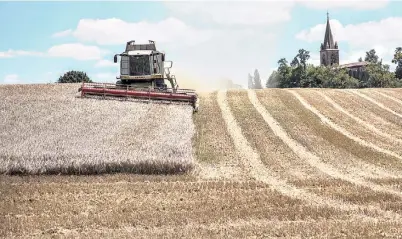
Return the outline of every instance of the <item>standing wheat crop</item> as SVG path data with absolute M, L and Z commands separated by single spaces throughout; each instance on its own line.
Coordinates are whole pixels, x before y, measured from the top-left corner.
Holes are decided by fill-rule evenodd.
M 178 105 L 152 104 L 128 101 L 89 99 L 75 98 L 79 84 L 60 84 L 58 85 L 12 85 L 0 87 L 0 173 L 13 174 L 48 174 L 52 173 L 75 174 L 89 174 L 119 172 L 146 173 L 178 173 L 190 170 L 193 166 L 191 140 L 194 130 L 192 120 L 191 107 Z

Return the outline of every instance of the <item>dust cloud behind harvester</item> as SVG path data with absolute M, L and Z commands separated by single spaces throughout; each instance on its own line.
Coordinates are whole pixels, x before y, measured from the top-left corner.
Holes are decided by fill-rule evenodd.
M 183 89 L 193 89 L 199 92 L 207 92 L 224 89 L 238 89 L 243 88 L 242 86 L 234 83 L 231 79 L 224 77 L 210 76 L 202 75 L 180 69 L 175 69 L 173 74 L 175 75 L 179 85 Z

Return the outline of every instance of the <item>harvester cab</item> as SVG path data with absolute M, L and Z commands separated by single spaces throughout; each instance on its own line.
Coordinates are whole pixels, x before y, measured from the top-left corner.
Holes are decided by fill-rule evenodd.
M 114 55 L 114 63 L 118 63 L 118 56 L 120 56 L 120 74 L 116 77 L 117 81 L 116 84 L 94 83 L 84 83 L 80 89 L 82 96 L 91 95 L 97 95 L 121 97 L 121 96 L 151 100 L 174 102 L 182 102 L 189 103 L 193 106 L 194 112 L 198 112 L 198 98 L 195 90 L 187 89 L 179 89 L 175 76 L 171 74 L 170 70 L 174 62 L 165 60 L 165 53 L 158 51 L 156 48 L 155 42 L 150 40 L 148 44 L 136 44 L 133 40 L 126 43 L 125 51 L 119 54 Z M 170 87 L 165 83 L 168 82 Z
M 171 78 L 169 69 L 172 67 L 172 62 L 166 62 L 165 59 L 165 54 L 157 50 L 154 41 L 149 41 L 149 44 L 135 44 L 135 40 L 127 42 L 125 51 L 123 53 L 114 55 L 114 63 L 118 62 L 118 56 L 120 56 L 120 76 L 115 77 L 120 80 L 115 83 L 117 84 L 135 86 L 138 88 L 146 88 L 150 87 L 156 89 L 166 89 L 165 79 L 169 81 L 172 89 L 177 90 L 177 83 Z M 165 62 L 170 63 L 171 64 L 165 67 Z

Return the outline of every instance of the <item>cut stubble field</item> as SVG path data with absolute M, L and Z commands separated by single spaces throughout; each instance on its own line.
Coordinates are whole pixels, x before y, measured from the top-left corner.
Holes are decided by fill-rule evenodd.
M 402 233 L 402 165 L 400 145 L 402 137 L 401 120 L 398 115 L 402 110 L 400 89 L 331 90 L 327 89 L 293 89 L 235 90 L 200 93 L 200 111 L 192 115 L 191 107 L 76 98 L 78 84 L 52 85 L 16 85 L 0 87 L 0 237 L 14 238 L 38 238 L 55 236 L 92 238 L 153 237 L 175 238 L 180 237 L 305 237 L 320 238 L 335 237 L 398 238 Z

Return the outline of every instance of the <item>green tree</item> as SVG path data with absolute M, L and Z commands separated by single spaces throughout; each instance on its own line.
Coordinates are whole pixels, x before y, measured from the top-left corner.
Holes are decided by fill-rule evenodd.
M 390 67 L 390 66 L 386 64 L 383 64 L 380 62 L 376 63 L 373 63 L 366 66 L 366 70 L 368 74 L 368 78 L 364 87 L 394 87 L 396 83 L 395 74 L 389 71 Z
M 305 70 L 304 70 L 302 65 L 298 65 L 300 66 L 294 67 L 291 69 L 290 82 L 290 87 L 294 88 L 297 87 L 302 87 L 301 84 L 305 79 Z
M 347 69 L 343 69 L 326 67 L 322 69 L 321 68 L 320 75 L 322 82 L 322 87 L 325 88 L 358 88 L 359 86 L 359 81 L 356 79 L 350 76 Z
M 310 52 L 303 49 L 299 49 L 298 53 L 294 58 L 291 63 L 292 70 L 290 80 L 290 87 L 307 87 L 308 84 L 309 86 L 309 81 L 306 76 L 306 72 L 307 62 L 310 57 L 309 53 Z
M 370 51 L 366 52 L 365 61 L 372 63 L 378 63 L 379 58 L 376 53 L 375 49 L 371 49 Z
M 269 77 L 266 83 L 266 88 L 275 88 L 279 86 L 280 77 L 278 71 L 273 71 Z
M 362 57 L 359 57 L 358 62 L 363 62 L 363 61 Z
M 298 58 L 296 57 L 294 57 L 294 58 L 290 64 L 291 67 L 295 68 L 300 66 L 300 63 Z
M 298 53 L 293 59 L 289 65 L 287 59 L 282 57 L 278 62 L 278 69 L 271 74 L 266 83 L 267 88 L 273 87 L 286 88 L 294 87 L 325 88 L 353 88 L 376 87 L 402 87 L 402 80 L 396 78 L 398 72 L 391 72 L 389 65 L 383 63 L 382 59 L 379 59 L 374 49 L 366 52 L 365 60 L 370 64 L 356 70 L 355 69 L 341 68 L 337 66 L 315 66 L 307 63 L 310 56 L 308 51 L 300 49 Z M 397 47 L 395 53 L 393 63 L 397 64 L 397 69 L 402 70 L 402 47 Z M 358 61 L 362 62 L 361 56 Z
M 263 88 L 262 85 L 259 72 L 258 69 L 255 69 L 254 74 L 254 88 L 257 89 L 261 89 Z
M 308 59 L 309 61 L 310 56 L 310 52 L 305 50 L 306 49 L 299 49 L 298 54 L 296 56 L 299 60 L 300 64 L 302 65 L 304 70 L 306 70 L 306 66 Z
M 291 76 L 292 72 L 292 68 L 289 66 L 287 61 L 286 58 L 281 58 L 278 62 L 279 65 L 278 70 L 278 76 L 279 82 L 278 87 L 283 88 L 287 88 L 291 86 L 290 81 Z
M 359 80 L 355 78 L 351 77 L 347 69 L 339 69 L 341 70 L 336 70 L 336 75 L 335 73 L 336 82 L 339 84 L 335 87 L 344 89 L 347 88 L 358 88 L 359 86 Z
M 325 80 L 327 67 L 323 66 L 319 66 L 315 67 L 314 65 L 308 65 L 306 71 L 306 77 L 301 82 L 301 86 L 304 87 L 313 88 L 317 88 L 322 87 L 322 84 Z
M 402 79 L 402 47 L 398 47 L 395 49 L 395 53 L 394 56 L 392 60 L 392 64 L 393 63 L 397 65 L 395 70 L 395 74 L 396 78 L 401 79 Z
M 81 71 L 76 71 L 73 70 L 66 72 L 64 75 L 60 76 L 57 82 L 60 83 L 74 83 L 85 82 L 89 82 L 91 83 L 92 81 L 87 75 L 85 72 Z

